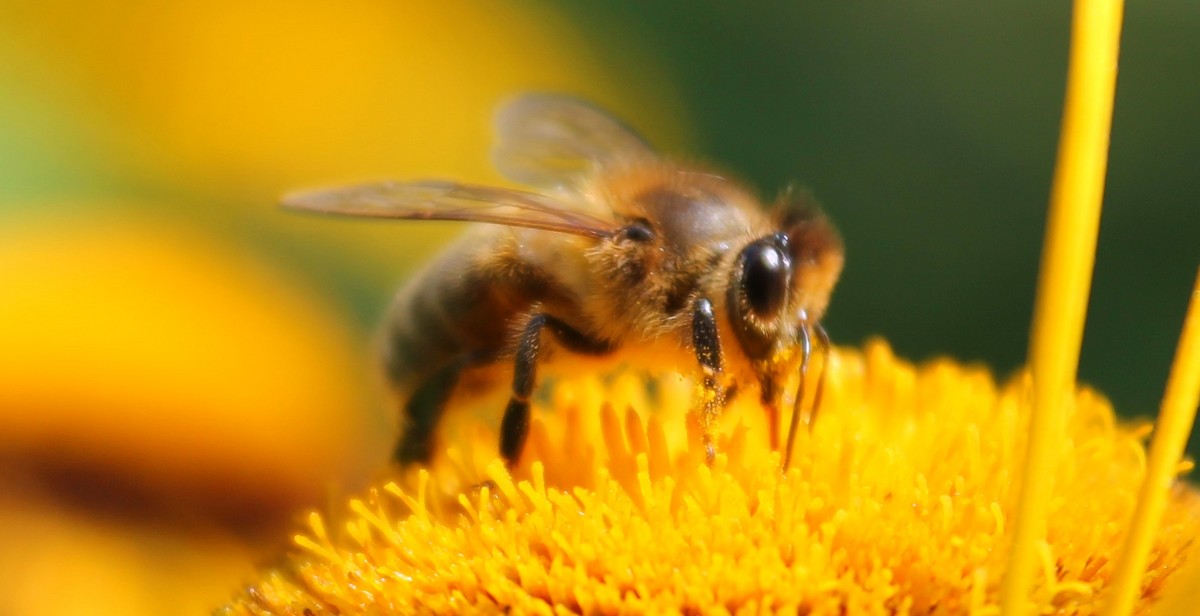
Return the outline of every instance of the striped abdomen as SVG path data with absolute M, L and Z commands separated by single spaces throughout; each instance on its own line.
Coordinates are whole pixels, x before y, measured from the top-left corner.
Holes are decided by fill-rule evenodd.
M 390 309 L 384 332 L 384 365 L 391 384 L 404 396 L 442 368 L 463 358 L 470 364 L 494 359 L 506 350 L 513 334 L 524 325 L 515 321 L 530 310 L 534 304 L 552 305 L 574 313 L 575 301 L 539 262 L 547 251 L 557 253 L 545 240 L 544 233 L 498 227 L 478 227 L 445 250 L 399 292 Z

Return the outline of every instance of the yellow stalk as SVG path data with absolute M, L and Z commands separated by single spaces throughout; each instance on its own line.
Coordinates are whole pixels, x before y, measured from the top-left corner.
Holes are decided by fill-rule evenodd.
M 1156 532 L 1165 509 L 1169 490 L 1175 478 L 1200 400 L 1200 272 L 1198 275 L 1167 385 L 1134 515 L 1115 568 L 1112 593 L 1106 603 L 1104 613 L 1113 616 L 1124 616 L 1133 612 Z
M 1012 616 L 1028 611 L 1028 593 L 1038 559 L 1038 546 L 1045 538 L 1045 521 L 1052 488 L 1050 480 L 1074 385 L 1091 278 L 1107 160 L 1123 3 L 1119 0 L 1078 0 L 1074 7 L 1066 100 L 1036 302 L 1029 357 L 1033 379 L 1033 408 L 1027 453 L 1023 468 L 1009 567 L 1001 589 L 1001 615 Z

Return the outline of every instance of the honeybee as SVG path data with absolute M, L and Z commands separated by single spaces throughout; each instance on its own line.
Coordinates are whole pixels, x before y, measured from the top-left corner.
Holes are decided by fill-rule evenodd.
M 434 452 L 434 434 L 445 403 L 465 370 L 503 361 L 513 362 L 511 395 L 501 421 L 499 451 L 511 467 L 519 460 L 526 439 L 538 367 L 552 349 L 587 355 L 636 355 L 653 358 L 657 367 L 695 374 L 701 387 L 693 412 L 710 463 L 715 454 L 714 423 L 734 391 L 757 390 L 767 414 L 771 446 L 778 448 L 781 383 L 800 371 L 784 457 L 786 468 L 798 424 L 809 360 L 815 346 L 827 356 L 830 342 L 820 323 L 843 264 L 843 246 L 836 230 L 810 199 L 786 193 L 767 209 L 748 189 L 710 169 L 664 159 L 623 123 L 585 102 L 560 95 L 527 94 L 501 106 L 496 116 L 495 166 L 506 178 L 531 188 L 527 190 L 442 181 L 382 182 L 296 193 L 283 198 L 285 207 L 327 214 L 394 219 L 480 222 L 403 287 L 392 304 L 384 327 L 383 366 L 401 401 L 405 425 L 393 457 L 402 464 L 428 461 Z M 809 421 L 820 402 L 820 379 Z

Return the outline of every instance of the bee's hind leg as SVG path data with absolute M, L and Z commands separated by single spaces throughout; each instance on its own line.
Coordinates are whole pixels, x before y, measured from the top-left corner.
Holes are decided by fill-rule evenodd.
M 458 381 L 460 374 L 470 362 L 470 358 L 465 357 L 455 361 L 440 369 L 424 382 L 408 400 L 405 405 L 404 412 L 407 424 L 393 452 L 393 460 L 402 465 L 429 462 L 433 454 L 435 431 L 451 393 Z
M 537 364 L 543 351 L 542 331 L 547 329 L 564 348 L 577 353 L 593 355 L 601 355 L 612 351 L 612 345 L 603 341 L 595 340 L 572 328 L 556 317 L 543 313 L 536 313 L 530 317 L 518 340 L 515 356 L 512 393 L 504 413 L 500 428 L 500 453 L 510 468 L 515 467 L 520 457 L 528 434 L 530 417 L 530 398 L 536 383 Z

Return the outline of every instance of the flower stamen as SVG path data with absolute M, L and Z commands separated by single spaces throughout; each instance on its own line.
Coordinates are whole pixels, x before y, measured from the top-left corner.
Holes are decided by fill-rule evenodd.
M 1036 546 L 1046 535 L 1046 518 L 1053 488 L 1051 481 L 1072 398 L 1069 393 L 1074 386 L 1093 267 L 1107 161 L 1123 4 L 1122 0 L 1076 0 L 1073 17 L 1066 101 L 1038 286 L 1029 355 L 1033 384 L 1032 416 L 1026 458 L 1020 474 L 1020 486 L 1009 567 L 1002 586 L 1001 614 L 1011 616 L 1027 612 L 1028 593 L 1036 565 Z
M 1155 535 L 1165 510 L 1169 491 L 1181 466 L 1180 462 L 1200 401 L 1200 271 L 1196 281 L 1173 363 L 1146 465 L 1146 472 L 1139 492 L 1136 509 L 1115 568 L 1112 594 L 1105 606 L 1105 614 L 1120 616 L 1132 613 L 1141 585 L 1142 576 L 1147 566 Z

